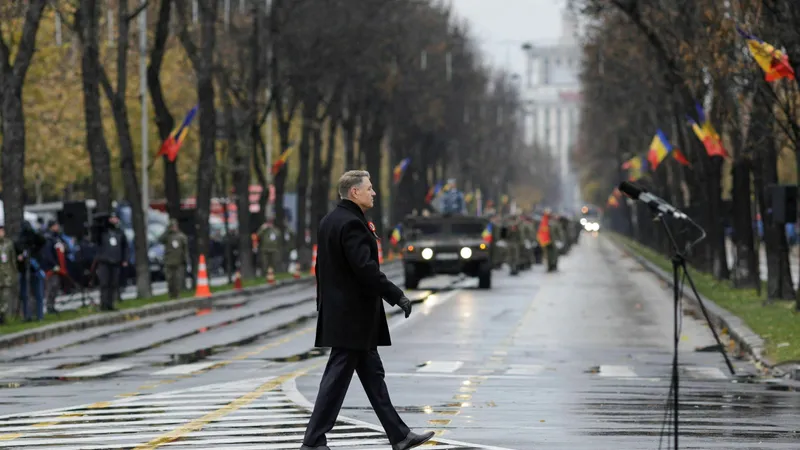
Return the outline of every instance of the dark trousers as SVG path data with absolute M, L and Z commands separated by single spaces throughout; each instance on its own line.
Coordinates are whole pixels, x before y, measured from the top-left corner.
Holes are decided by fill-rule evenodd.
M 169 299 L 177 299 L 180 295 L 181 291 L 185 289 L 186 270 L 184 265 L 170 265 L 164 267 L 168 290 Z
M 35 314 L 39 321 L 44 319 L 44 307 L 43 286 L 44 282 L 40 275 L 40 271 L 31 270 L 29 274 L 19 273 L 19 283 L 20 289 L 19 293 L 23 316 L 27 320 L 32 320 Z M 30 309 L 28 293 L 30 288 L 35 299 L 36 308 L 33 312 Z
M 390 442 L 394 444 L 401 442 L 408 434 L 410 430 L 400 417 L 391 402 L 384 378 L 385 372 L 377 350 L 362 351 L 333 348 L 322 378 L 319 391 L 303 442 L 307 446 L 314 447 L 327 445 L 326 433 L 332 430 L 343 403 L 354 372 L 357 373 L 370 402 L 384 429 Z
M 100 289 L 101 310 L 112 310 L 114 303 L 119 297 L 120 266 L 115 264 L 99 263 L 97 267 L 97 273 Z

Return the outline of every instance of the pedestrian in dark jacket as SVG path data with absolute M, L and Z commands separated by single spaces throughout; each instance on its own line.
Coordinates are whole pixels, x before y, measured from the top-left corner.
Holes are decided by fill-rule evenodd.
M 373 206 L 375 194 L 367 171 L 349 171 L 340 177 L 338 191 L 342 199 L 335 209 L 321 220 L 318 232 L 318 257 L 316 271 L 318 320 L 315 346 L 332 348 L 321 382 L 315 406 L 306 431 L 301 450 L 329 450 L 325 434 L 332 429 L 341 408 L 354 372 L 356 372 L 394 450 L 405 450 L 418 446 L 434 437 L 432 432 L 421 435 L 412 432 L 399 416 L 391 402 L 384 379 L 384 369 L 376 347 L 392 345 L 382 300 L 403 309 L 406 318 L 411 314 L 411 301 L 381 272 L 378 261 L 377 236 L 374 225 L 366 219 L 364 211 Z

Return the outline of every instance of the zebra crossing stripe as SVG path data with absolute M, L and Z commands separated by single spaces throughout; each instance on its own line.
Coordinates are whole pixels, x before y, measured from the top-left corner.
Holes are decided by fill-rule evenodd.
M 40 372 L 46 370 L 50 368 L 50 366 L 18 366 L 14 367 L 8 367 L 0 368 L 0 378 L 11 377 L 21 375 L 26 373 L 35 372 Z
M 605 377 L 636 377 L 637 375 L 630 366 L 606 365 L 600 365 L 599 375 Z
M 427 372 L 446 373 L 450 373 L 454 372 L 463 366 L 463 361 L 428 361 L 426 364 L 418 369 L 417 372 Z
M 189 364 L 179 365 L 167 368 L 156 372 L 152 374 L 158 376 L 181 375 L 186 375 L 194 373 L 205 369 L 214 366 L 220 362 L 213 361 L 211 362 L 202 362 Z
M 65 378 L 90 378 L 99 377 L 119 372 L 130 369 L 136 366 L 136 364 L 126 363 L 113 363 L 109 364 L 105 364 L 87 367 L 87 368 L 67 373 L 62 376 Z
M 718 368 L 714 367 L 682 367 L 681 369 L 691 377 L 697 379 L 726 379 L 729 377 Z
M 509 375 L 537 375 L 544 371 L 544 366 L 540 365 L 531 365 L 511 364 L 511 367 L 505 373 Z

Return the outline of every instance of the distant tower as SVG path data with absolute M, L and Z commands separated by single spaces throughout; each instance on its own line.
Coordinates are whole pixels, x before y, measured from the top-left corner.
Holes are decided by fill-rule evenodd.
M 561 18 L 561 35 L 559 41 L 559 45 L 569 46 L 573 46 L 577 44 L 577 38 L 579 30 L 579 23 L 576 15 L 570 8 L 566 8 L 562 11 Z

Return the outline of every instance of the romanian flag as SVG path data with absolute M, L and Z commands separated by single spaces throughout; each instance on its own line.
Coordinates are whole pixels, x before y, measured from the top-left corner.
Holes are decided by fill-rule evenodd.
M 393 245 L 397 245 L 401 239 L 402 237 L 402 225 L 398 224 L 394 229 L 390 237 L 390 243 Z
M 189 112 L 180 126 L 174 129 L 163 143 L 156 156 L 156 158 L 160 156 L 166 156 L 170 162 L 174 162 L 177 156 L 177 154 L 188 132 L 188 128 L 197 112 L 199 106 L 194 106 Z
M 551 244 L 551 241 L 549 225 L 550 214 L 544 214 L 541 222 L 537 231 L 537 235 L 536 237 L 541 247 L 545 247 Z
M 487 243 L 491 243 L 493 240 L 493 224 L 490 222 L 486 227 L 482 233 L 482 237 L 483 241 Z
M 721 139 L 701 106 L 697 103 L 696 108 L 701 126 L 692 118 L 687 116 L 688 121 L 694 132 L 703 144 L 709 157 L 720 156 L 725 158 L 730 157 L 722 144 Z
M 286 163 L 294 148 L 293 142 L 280 156 L 277 161 L 273 163 L 272 170 L 272 175 L 277 175 Z
M 647 170 L 647 160 L 640 156 L 636 156 L 627 161 L 622 165 L 622 169 L 628 170 L 629 181 L 635 181 L 643 177 L 644 172 Z
M 672 154 L 675 159 L 676 160 L 682 165 L 686 166 L 690 166 L 690 164 L 688 160 L 681 150 L 677 148 L 674 148 Z
M 737 26 L 736 28 L 740 35 L 746 39 L 750 51 L 755 60 L 765 73 L 765 79 L 769 82 L 787 78 L 791 80 L 795 80 L 795 73 L 788 60 L 788 56 L 781 51 L 757 37 L 742 30 Z
M 441 181 L 434 186 L 431 186 L 427 194 L 425 199 L 426 203 L 431 203 L 432 200 L 439 194 L 443 187 Z
M 659 129 L 651 142 L 647 158 L 652 170 L 656 170 L 658 166 L 667 156 L 673 149 L 669 141 L 663 132 Z
M 394 184 L 398 184 L 401 180 L 402 176 L 410 163 L 410 158 L 404 158 L 401 162 L 396 165 L 393 171 Z
M 619 202 L 616 196 L 612 193 L 608 198 L 607 203 L 607 205 L 615 208 L 619 206 Z

